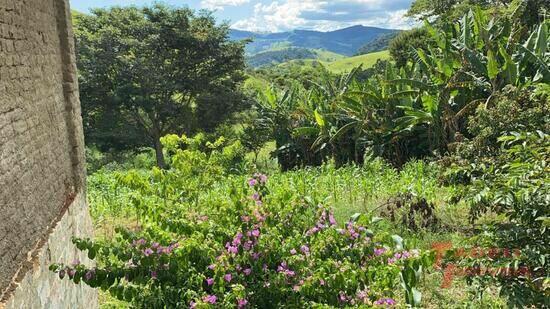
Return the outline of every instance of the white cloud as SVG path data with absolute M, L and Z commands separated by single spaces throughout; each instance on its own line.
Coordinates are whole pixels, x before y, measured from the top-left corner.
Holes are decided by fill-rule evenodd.
M 323 31 L 328 31 L 359 24 L 386 28 L 403 29 L 411 28 L 413 22 L 404 16 L 412 0 L 333 0 L 329 1 L 319 0 L 282 0 L 266 4 L 259 3 L 254 6 L 254 12 L 252 17 L 235 22 L 232 27 L 243 30 L 275 32 L 296 29 L 313 29 Z
M 243 5 L 250 2 L 250 0 L 204 0 L 202 1 L 201 2 L 201 7 L 206 9 L 213 10 L 222 10 L 227 6 L 238 6 Z

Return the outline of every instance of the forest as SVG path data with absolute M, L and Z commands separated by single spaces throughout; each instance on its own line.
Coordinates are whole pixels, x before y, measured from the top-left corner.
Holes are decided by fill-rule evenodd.
M 542 0 L 474 1 L 452 0 L 414 0 L 407 14 L 418 22 L 413 30 L 385 33 L 357 51 L 357 60 L 323 50 L 288 49 L 300 55 L 288 58 L 280 46 L 251 57 L 245 49 L 252 39 L 230 40 L 230 25 L 216 20 L 210 12 L 157 4 L 143 7 L 118 7 L 73 13 L 88 174 L 87 197 L 96 232 L 94 239 L 73 239 L 74 244 L 96 262 L 94 266 L 64 260 L 49 267 L 61 279 L 99 289 L 103 308 L 550 308 L 550 34 L 549 3 Z M 263 58 L 270 53 L 278 56 L 277 64 Z M 262 65 L 258 68 L 250 65 L 250 58 Z M 313 53 L 318 60 L 301 59 Z

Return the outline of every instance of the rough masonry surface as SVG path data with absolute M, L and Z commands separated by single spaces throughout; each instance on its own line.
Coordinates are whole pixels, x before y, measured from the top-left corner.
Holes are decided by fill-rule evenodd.
M 72 30 L 68 0 L 0 0 L 0 306 L 23 308 L 90 308 L 96 305 L 97 296 L 93 290 L 82 286 L 54 281 L 56 275 L 48 271 L 49 262 L 69 262 L 81 256 L 71 243 L 70 237 L 91 235 L 92 228 L 85 199 L 84 149 Z M 88 301 L 86 305 L 77 305 L 79 301 Z

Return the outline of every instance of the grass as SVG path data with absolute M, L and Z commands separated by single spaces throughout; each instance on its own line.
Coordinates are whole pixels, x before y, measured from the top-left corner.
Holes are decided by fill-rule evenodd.
M 352 57 L 347 57 L 336 54 L 334 54 L 339 56 L 330 56 L 334 53 L 324 52 L 325 54 L 318 59 L 307 59 L 293 60 L 279 64 L 281 67 L 300 63 L 301 64 L 307 66 L 312 66 L 319 63 L 326 67 L 331 72 L 337 74 L 348 72 L 361 65 L 364 69 L 371 67 L 379 60 L 386 60 L 390 58 L 389 51 L 385 50 L 385 51 L 376 52 Z M 325 59 L 334 59 L 329 61 Z
M 351 71 L 352 69 L 361 65 L 365 68 L 371 67 L 375 64 L 377 60 L 385 60 L 390 58 L 389 52 L 387 51 L 382 51 L 368 54 L 351 57 L 346 58 L 332 62 L 326 64 L 327 68 L 334 73 L 342 73 Z

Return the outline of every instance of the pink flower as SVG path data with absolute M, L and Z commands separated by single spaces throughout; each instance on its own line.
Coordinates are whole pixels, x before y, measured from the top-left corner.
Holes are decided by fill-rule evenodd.
M 262 174 L 260 174 L 259 177 L 260 182 L 263 184 L 265 184 L 266 183 L 268 178 L 267 177 L 266 175 Z
M 337 223 L 332 212 L 329 215 L 329 221 L 330 225 L 336 225 Z
M 243 222 L 249 222 L 250 221 L 250 217 L 248 216 L 242 216 L 241 219 Z
M 95 271 L 93 270 L 88 270 L 85 274 L 85 279 L 87 280 L 91 280 L 93 277 L 95 273 Z
M 253 178 L 250 178 L 248 181 L 248 183 L 250 187 L 255 187 L 253 186 L 257 185 L 257 180 Z
M 260 196 L 259 193 L 255 192 L 251 197 L 253 200 L 258 201 L 260 200 Z
M 321 278 L 319 282 L 321 286 L 324 286 L 326 284 L 324 280 L 322 279 Z
M 391 306 L 396 305 L 396 301 L 394 299 L 390 298 L 382 298 L 374 302 L 375 305 L 384 305 Z
M 379 256 L 385 253 L 386 251 L 386 249 L 384 248 L 377 248 L 375 249 L 374 250 L 374 254 L 377 256 Z
M 153 254 L 153 250 L 150 248 L 145 248 L 147 249 L 143 250 L 143 254 L 146 256 L 148 256 L 152 254 Z
M 231 274 L 228 274 L 224 275 L 224 280 L 228 282 L 231 282 L 232 278 L 232 275 Z
M 214 279 L 212 278 L 208 278 L 207 277 L 206 282 L 208 286 L 212 286 L 214 283 Z
M 238 308 L 240 309 L 245 308 L 248 303 L 249 302 L 245 299 L 239 299 L 238 302 Z
M 260 231 L 258 229 L 255 229 L 251 232 L 252 236 L 256 237 L 259 237 L 260 235 Z
M 209 268 L 207 269 L 214 270 L 216 266 L 213 264 L 212 264 L 207 267 Z
M 306 245 L 302 245 L 300 249 L 302 253 L 306 255 L 306 256 L 309 255 L 310 251 L 309 247 Z
M 298 252 L 294 249 L 291 249 L 290 252 L 293 256 L 294 255 Z
M 252 273 L 252 269 L 251 268 L 247 268 L 243 270 L 243 273 L 247 276 L 251 274 Z
M 202 300 L 207 303 L 211 304 L 215 304 L 217 300 L 217 297 L 214 295 L 207 295 L 205 296 L 204 296 Z
M 191 309 L 195 309 L 197 305 L 196 302 L 192 301 L 191 300 L 189 307 Z
M 264 203 L 260 200 L 258 200 L 255 202 L 257 206 L 262 206 L 263 204 Z
M 158 242 L 154 242 L 151 244 L 151 248 L 154 249 L 158 248 L 160 244 Z
M 151 271 L 150 274 L 152 279 L 157 279 L 157 272 L 155 271 Z

